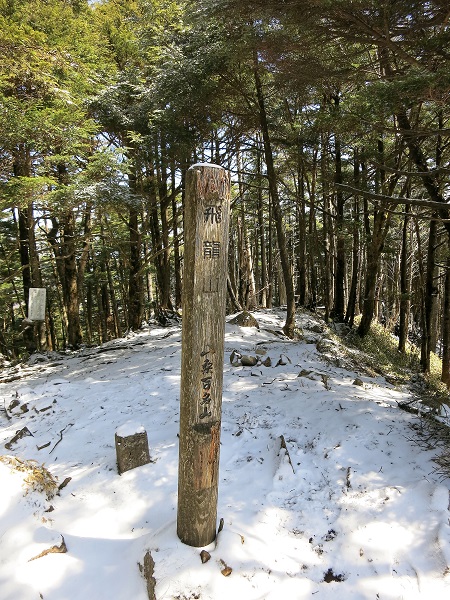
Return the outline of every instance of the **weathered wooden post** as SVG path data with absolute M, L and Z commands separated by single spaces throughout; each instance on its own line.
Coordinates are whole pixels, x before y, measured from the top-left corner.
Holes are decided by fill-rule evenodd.
M 195 547 L 207 545 L 215 539 L 216 532 L 223 369 L 230 192 L 230 180 L 228 171 L 217 165 L 196 164 L 187 171 L 186 186 L 183 294 L 182 358 L 181 371 L 178 504 L 177 532 L 181 541 Z

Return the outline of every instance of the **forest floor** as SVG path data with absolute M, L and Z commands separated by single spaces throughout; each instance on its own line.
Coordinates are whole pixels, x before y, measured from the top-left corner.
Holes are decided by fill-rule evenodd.
M 255 312 L 261 329 L 226 326 L 218 516 L 224 523 L 215 543 L 205 548 L 212 558 L 202 564 L 200 550 L 180 543 L 176 531 L 181 327 L 151 325 L 139 332 L 97 347 L 64 354 L 35 355 L 25 364 L 4 367 L 0 372 L 0 600 L 146 600 L 148 591 L 139 567 L 149 550 L 154 561 L 155 598 L 180 600 L 279 600 L 327 599 L 366 600 L 442 600 L 450 598 L 450 538 L 449 481 L 438 474 L 433 453 L 415 443 L 419 417 L 398 407 L 415 401 L 407 384 L 399 384 L 366 370 L 356 351 L 349 355 L 315 315 L 300 312 L 298 322 L 305 336 L 295 343 L 279 335 L 285 314 L 275 310 Z M 124 426 L 131 431 L 143 426 L 148 434 L 151 463 L 118 475 L 114 433 Z M 260 357 L 257 365 L 248 368 L 229 361 L 238 354 Z M 271 367 L 260 364 L 270 356 Z

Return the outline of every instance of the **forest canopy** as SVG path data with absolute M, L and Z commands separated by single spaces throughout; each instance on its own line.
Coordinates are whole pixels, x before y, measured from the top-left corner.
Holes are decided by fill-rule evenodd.
M 447 1 L 271 0 L 190 0 L 165 2 L 155 0 L 0 0 L 0 353 L 10 361 L 40 350 L 59 350 L 104 342 L 155 318 L 166 319 L 181 307 L 182 290 L 184 181 L 187 169 L 197 161 L 220 164 L 232 174 L 232 207 L 227 288 L 230 311 L 286 306 L 285 335 L 295 336 L 295 313 L 299 307 L 320 312 L 327 321 L 345 322 L 364 338 L 375 318 L 397 336 L 400 353 L 412 342 L 420 348 L 422 371 L 429 372 L 431 351 L 442 357 L 442 380 L 450 385 L 450 217 L 449 213 L 450 53 L 450 9 Z M 28 318 L 29 288 L 46 288 L 46 321 L 32 323 Z

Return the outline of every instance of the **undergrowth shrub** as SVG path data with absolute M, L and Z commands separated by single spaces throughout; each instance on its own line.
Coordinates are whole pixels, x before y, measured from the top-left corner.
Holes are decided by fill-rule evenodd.
M 25 490 L 25 496 L 29 491 L 34 491 L 45 494 L 48 500 L 52 499 L 58 490 L 58 485 L 57 481 L 44 465 L 40 465 L 37 461 L 31 460 L 22 460 L 16 457 L 5 455 L 0 455 L 0 461 L 9 466 L 13 470 L 23 473 L 23 478 Z

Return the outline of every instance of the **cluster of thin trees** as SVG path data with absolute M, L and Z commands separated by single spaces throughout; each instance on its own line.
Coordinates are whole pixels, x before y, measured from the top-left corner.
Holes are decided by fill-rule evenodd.
M 184 185 L 187 168 L 196 162 L 213 162 L 231 170 L 233 184 L 228 286 L 229 310 L 286 306 L 285 335 L 294 336 L 296 307 L 322 310 L 325 318 L 347 323 L 365 337 L 374 318 L 398 335 L 400 352 L 405 352 L 408 339 L 421 348 L 421 369 L 428 372 L 432 350 L 443 356 L 442 380 L 450 384 L 450 215 L 449 211 L 450 13 L 447 2 L 319 0 L 262 1 L 210 0 L 163 2 L 159 0 L 1 0 L 0 5 L 0 269 L 0 352 L 13 359 L 38 349 L 60 349 L 107 341 L 181 306 L 182 283 Z M 31 287 L 47 288 L 46 322 L 27 322 L 28 292 Z

